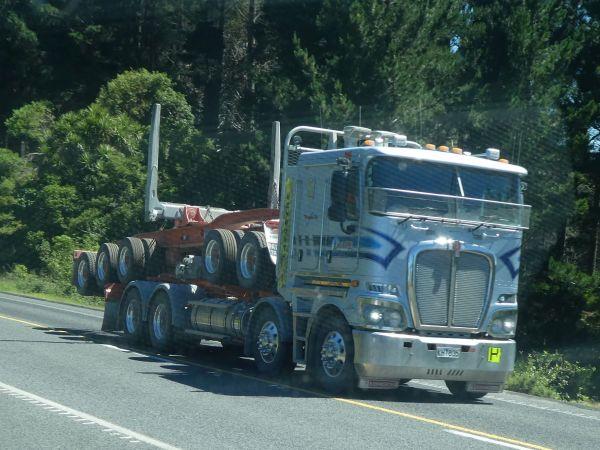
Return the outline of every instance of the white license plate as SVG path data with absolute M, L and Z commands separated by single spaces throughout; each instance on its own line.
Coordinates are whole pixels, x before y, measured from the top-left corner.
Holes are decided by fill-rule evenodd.
M 460 354 L 460 348 L 456 347 L 437 347 L 437 357 L 440 358 L 459 358 Z

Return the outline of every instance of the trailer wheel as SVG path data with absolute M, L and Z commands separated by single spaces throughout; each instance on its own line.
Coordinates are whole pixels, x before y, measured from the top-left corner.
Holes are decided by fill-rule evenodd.
M 122 319 L 122 327 L 125 335 L 128 340 L 135 343 L 143 342 L 145 336 L 142 318 L 142 305 L 141 298 L 137 289 L 133 288 L 128 290 L 126 294 L 121 315 Z
M 460 399 L 467 400 L 474 400 L 479 399 L 483 397 L 488 393 L 484 392 L 471 392 L 466 390 L 466 382 L 462 381 L 455 381 L 445 380 L 445 383 L 449 391 L 456 397 Z
M 96 281 L 99 288 L 103 289 L 106 284 L 118 281 L 117 271 L 118 255 L 118 245 L 111 243 L 103 243 L 98 251 L 96 259 Z
M 223 284 L 231 282 L 235 280 L 235 264 L 237 249 L 236 239 L 234 234 L 230 230 L 218 229 L 208 231 L 205 240 L 203 248 L 203 275 L 205 279 L 214 284 Z
M 275 277 L 275 270 L 270 258 L 264 233 L 255 231 L 252 231 L 245 234 L 241 241 L 238 249 L 236 265 L 236 272 L 239 285 L 244 288 L 255 290 L 267 290 L 272 289 Z
M 118 257 L 117 272 L 119 280 L 125 285 L 132 281 L 143 278 L 145 262 L 144 249 L 141 239 L 133 237 L 126 237 L 121 243 L 119 247 Z
M 156 246 L 156 239 L 145 238 L 141 240 L 143 245 L 144 251 L 145 271 L 145 275 L 150 276 L 158 276 L 163 270 L 163 264 L 164 252 L 162 248 Z
M 158 350 L 168 352 L 172 350 L 174 342 L 174 336 L 172 324 L 172 316 L 170 304 L 168 296 L 163 292 L 158 292 L 152 302 L 148 314 L 148 332 L 152 346 Z
M 256 366 L 259 372 L 269 375 L 276 375 L 282 372 L 291 372 L 295 368 L 292 359 L 292 352 L 291 343 L 283 342 L 281 332 L 284 329 L 277 315 L 273 309 L 269 307 L 259 311 L 257 318 L 252 322 L 252 332 L 250 336 L 252 344 L 252 354 L 254 357 Z
M 317 325 L 316 336 L 313 342 L 316 346 L 311 352 L 311 374 L 315 382 L 326 391 L 334 394 L 353 389 L 356 384 L 356 374 L 354 366 L 354 344 L 351 330 L 347 322 L 341 315 L 335 314 L 324 319 Z
M 74 262 L 73 281 L 79 294 L 84 295 L 91 295 L 95 292 L 96 254 L 95 252 L 82 252 Z

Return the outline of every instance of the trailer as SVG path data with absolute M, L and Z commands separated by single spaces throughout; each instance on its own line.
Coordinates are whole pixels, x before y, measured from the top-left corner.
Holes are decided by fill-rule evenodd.
M 259 372 L 274 376 L 302 364 L 320 387 L 333 393 L 357 386 L 363 389 L 393 389 L 411 379 L 442 379 L 454 395 L 470 399 L 501 391 L 514 366 L 519 264 L 523 231 L 528 227 L 530 207 L 523 203 L 525 169 L 500 158 L 500 151 L 492 147 L 477 155 L 455 148 L 417 144 L 401 134 L 353 126 L 339 130 L 302 126 L 289 130 L 281 153 L 279 124 L 274 122 L 271 155 L 271 179 L 266 208 L 232 211 L 220 208 L 163 202 L 158 199 L 158 166 L 160 105 L 153 106 L 145 199 L 145 220 L 162 223 L 160 230 L 124 238 L 119 243 L 103 243 L 97 252 L 75 251 L 72 280 L 83 295 L 105 295 L 103 330 L 122 331 L 128 340 L 149 343 L 160 352 L 172 352 L 181 342 L 220 341 L 226 348 L 235 346 L 254 359 Z M 303 145 L 303 137 L 319 145 Z

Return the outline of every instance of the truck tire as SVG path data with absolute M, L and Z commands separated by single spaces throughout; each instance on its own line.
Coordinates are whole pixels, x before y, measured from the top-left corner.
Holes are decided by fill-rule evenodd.
M 158 292 L 152 300 L 148 314 L 148 333 L 152 347 L 163 352 L 170 352 L 174 346 L 174 334 L 172 324 L 172 316 L 170 302 L 167 294 L 163 292 Z
M 142 303 L 140 295 L 137 289 L 133 288 L 128 290 L 125 296 L 121 317 L 123 329 L 126 339 L 133 343 L 139 343 L 144 341 L 145 333 L 142 318 Z
M 161 248 L 156 245 L 156 239 L 145 238 L 141 239 L 143 245 L 144 251 L 144 258 L 145 276 L 157 276 L 161 274 L 163 270 L 163 262 L 164 252 Z
M 236 272 L 239 285 L 244 288 L 252 290 L 269 290 L 273 288 L 275 276 L 275 269 L 270 258 L 264 233 L 255 231 L 250 231 L 245 234 L 240 243 L 237 254 L 236 263 Z
M 282 373 L 293 371 L 294 365 L 292 358 L 292 344 L 287 342 L 282 342 L 282 334 L 283 326 L 274 310 L 270 307 L 266 307 L 259 311 L 257 317 L 252 321 L 250 337 L 252 344 L 252 353 L 258 371 L 264 374 L 272 376 Z
M 145 260 L 143 243 L 141 239 L 133 237 L 128 237 L 121 241 L 119 246 L 117 270 L 118 277 L 121 283 L 125 285 L 134 280 L 142 279 L 144 274 Z
M 317 326 L 315 338 L 312 342 L 315 347 L 310 351 L 311 363 L 310 367 L 313 380 L 326 391 L 332 394 L 337 394 L 347 390 L 351 390 L 356 386 L 357 378 L 354 366 L 354 346 L 351 328 L 341 315 L 335 314 L 320 321 Z
M 96 259 L 96 252 L 88 252 L 86 251 L 81 253 L 74 263 L 73 278 L 73 282 L 77 289 L 77 292 L 81 295 L 93 295 L 96 291 L 95 287 L 96 283 L 95 279 L 96 267 L 95 261 Z
M 483 397 L 488 393 L 482 392 L 471 392 L 466 390 L 466 382 L 462 381 L 455 381 L 445 380 L 445 383 L 449 391 L 456 397 L 463 400 L 475 400 Z
M 118 253 L 118 245 L 111 243 L 103 243 L 98 251 L 96 259 L 96 282 L 99 288 L 103 289 L 106 284 L 118 281 L 117 271 Z
M 214 284 L 227 284 L 235 281 L 235 265 L 237 249 L 236 237 L 232 231 L 223 229 L 216 229 L 207 231 L 203 247 L 203 265 L 202 269 L 203 277 L 208 281 Z

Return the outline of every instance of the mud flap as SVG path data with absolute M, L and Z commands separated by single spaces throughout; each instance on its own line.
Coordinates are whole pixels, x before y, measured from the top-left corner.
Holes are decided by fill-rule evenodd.
M 108 300 L 105 302 L 105 306 L 102 326 L 101 329 L 103 331 L 118 331 L 119 327 L 119 310 L 120 300 Z

